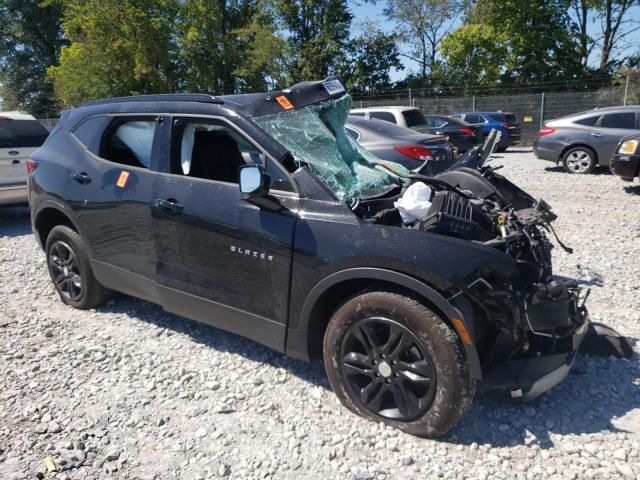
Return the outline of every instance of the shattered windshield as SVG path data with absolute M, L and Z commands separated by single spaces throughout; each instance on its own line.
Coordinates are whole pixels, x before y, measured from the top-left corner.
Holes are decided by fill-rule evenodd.
M 381 160 L 362 148 L 346 132 L 344 125 L 352 105 L 351 96 L 345 95 L 337 99 L 324 101 L 307 107 L 276 114 L 254 117 L 254 121 L 269 134 L 291 152 L 298 165 L 304 164 L 326 184 L 341 201 L 349 201 L 353 199 L 375 197 L 383 194 L 402 183 L 402 179 L 380 165 L 385 164 L 402 175 L 409 175 L 408 170 L 397 164 Z

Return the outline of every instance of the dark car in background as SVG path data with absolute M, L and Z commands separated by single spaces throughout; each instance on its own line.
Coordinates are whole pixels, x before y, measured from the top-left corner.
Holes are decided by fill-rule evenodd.
M 640 133 L 632 135 L 621 140 L 616 149 L 616 151 L 611 160 L 611 171 L 626 181 L 632 181 L 636 177 L 640 177 Z
M 440 135 L 445 135 L 449 137 L 449 141 L 457 148 L 460 153 L 464 153 L 482 142 L 484 138 L 483 130 L 478 126 L 470 124 L 459 119 L 442 115 L 432 115 L 428 114 L 424 116 L 428 128 L 426 131 L 433 134 Z
M 425 134 L 419 133 L 414 130 L 402 127 L 386 121 L 373 119 L 350 115 L 345 126 L 347 132 L 363 147 L 381 159 L 401 164 L 409 170 L 426 175 L 434 175 L 452 166 L 456 159 L 453 145 L 448 141 L 446 136 Z
M 620 106 L 604 108 L 582 112 L 546 122 L 543 128 L 536 134 L 538 138 L 534 144 L 534 154 L 539 158 L 557 163 L 562 162 L 565 171 L 572 173 L 589 173 L 597 166 L 609 167 L 611 160 L 621 140 L 625 137 L 640 132 L 640 106 Z
M 521 137 L 521 126 L 517 121 L 516 117 L 513 113 L 503 112 L 459 112 L 451 116 L 462 120 L 469 124 L 479 127 L 484 135 L 488 135 L 493 128 L 501 133 L 501 137 L 497 147 L 497 151 L 504 151 L 509 147 L 520 143 Z

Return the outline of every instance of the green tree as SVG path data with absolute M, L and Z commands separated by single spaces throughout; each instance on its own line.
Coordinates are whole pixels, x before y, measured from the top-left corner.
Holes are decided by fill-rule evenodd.
M 504 57 L 500 63 L 501 79 L 502 83 L 512 83 L 523 84 L 556 81 L 578 78 L 585 73 L 580 62 L 578 43 L 572 34 L 571 21 L 568 14 L 566 0 L 540 0 L 523 2 L 519 0 L 478 0 L 474 8 L 468 16 L 468 23 L 460 28 L 464 29 L 458 37 L 476 31 L 475 35 L 485 35 L 477 32 L 483 29 L 490 29 L 504 48 Z M 476 49 L 471 42 L 467 42 L 466 49 Z M 482 57 L 476 54 L 476 60 L 481 61 Z M 478 25 L 475 30 L 468 25 Z M 496 59 L 486 58 L 487 62 Z M 459 53 L 458 57 L 466 55 Z
M 346 0 L 273 0 L 276 11 L 283 27 L 287 32 L 291 58 L 289 77 L 290 82 L 322 78 L 333 72 L 344 60 L 344 54 L 349 42 L 349 29 L 351 24 L 352 16 L 347 7 Z
M 37 116 L 50 115 L 58 111 L 53 91 L 53 84 L 47 76 L 47 69 L 57 62 L 60 48 L 64 44 L 61 25 L 61 9 L 59 5 L 47 5 L 38 0 L 1 0 L 0 5 L 0 95 L 3 109 L 16 109 L 25 110 Z
M 449 74 L 449 81 L 454 84 L 461 85 L 491 85 L 499 81 L 502 74 L 502 70 L 508 49 L 508 37 L 503 33 L 497 33 L 492 25 L 468 24 L 457 28 L 443 39 L 440 50 Z
M 173 30 L 179 11 L 179 0 L 139 0 L 135 2 L 123 0 L 64 0 L 64 32 L 70 44 L 61 50 L 60 65 L 51 67 L 49 73 L 55 84 L 56 95 L 64 105 L 74 105 L 84 100 L 111 96 L 175 91 L 181 86 L 177 62 L 177 47 Z
M 402 41 L 410 47 L 409 53 L 403 53 L 402 55 L 418 63 L 420 70 L 420 76 L 426 80 L 436 68 L 438 50 L 441 42 L 446 35 L 464 12 L 467 6 L 467 0 L 387 0 L 385 11 L 386 16 L 395 23 L 402 36 Z
M 278 58 L 283 50 L 283 40 L 276 35 L 273 16 L 262 1 L 252 0 L 237 0 L 233 2 L 204 0 L 185 0 L 178 28 L 180 54 L 184 64 L 186 88 L 190 91 L 209 91 L 213 93 L 238 93 L 243 90 L 262 89 L 273 81 L 269 74 L 269 70 L 276 67 Z
M 624 63 L 628 56 L 616 57 L 615 52 L 621 47 L 631 34 L 640 29 L 640 20 L 633 13 L 632 8 L 640 5 L 640 0 L 569 0 L 570 5 L 573 16 L 573 26 L 579 39 L 579 52 L 583 68 L 588 69 L 591 54 L 595 51 L 599 51 L 599 58 L 597 70 L 601 73 L 610 73 L 612 69 Z
M 264 21 L 254 19 L 251 23 L 235 31 L 235 33 L 244 46 L 245 55 L 240 60 L 233 73 L 238 77 L 241 90 L 246 91 L 257 90 L 261 91 L 285 88 L 288 78 L 287 73 L 290 67 L 288 60 L 290 56 L 287 43 L 282 37 L 276 34 L 274 25 Z
M 336 72 L 341 78 L 350 92 L 360 94 L 370 94 L 391 89 L 392 85 L 390 74 L 390 69 L 403 70 L 404 68 L 399 58 L 399 52 L 396 44 L 397 36 L 393 34 L 386 34 L 370 24 L 363 24 L 362 33 L 350 42 L 343 65 L 338 66 Z

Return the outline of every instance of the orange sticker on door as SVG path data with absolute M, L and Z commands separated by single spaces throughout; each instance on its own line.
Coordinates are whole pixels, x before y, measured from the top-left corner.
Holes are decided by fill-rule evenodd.
M 282 95 L 275 98 L 282 108 L 286 110 L 289 110 L 294 108 L 293 104 L 288 100 L 286 96 Z
M 116 186 L 120 188 L 124 188 L 126 185 L 127 181 L 129 177 L 129 172 L 125 171 L 121 171 L 116 183 Z

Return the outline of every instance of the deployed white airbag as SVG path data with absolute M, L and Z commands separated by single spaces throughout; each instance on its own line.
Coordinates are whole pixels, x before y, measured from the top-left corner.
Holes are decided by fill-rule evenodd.
M 393 204 L 398 210 L 404 223 L 410 224 L 422 219 L 426 216 L 428 210 L 431 205 L 430 201 L 432 192 L 430 187 L 421 182 L 416 182 L 408 187 L 400 199 Z

